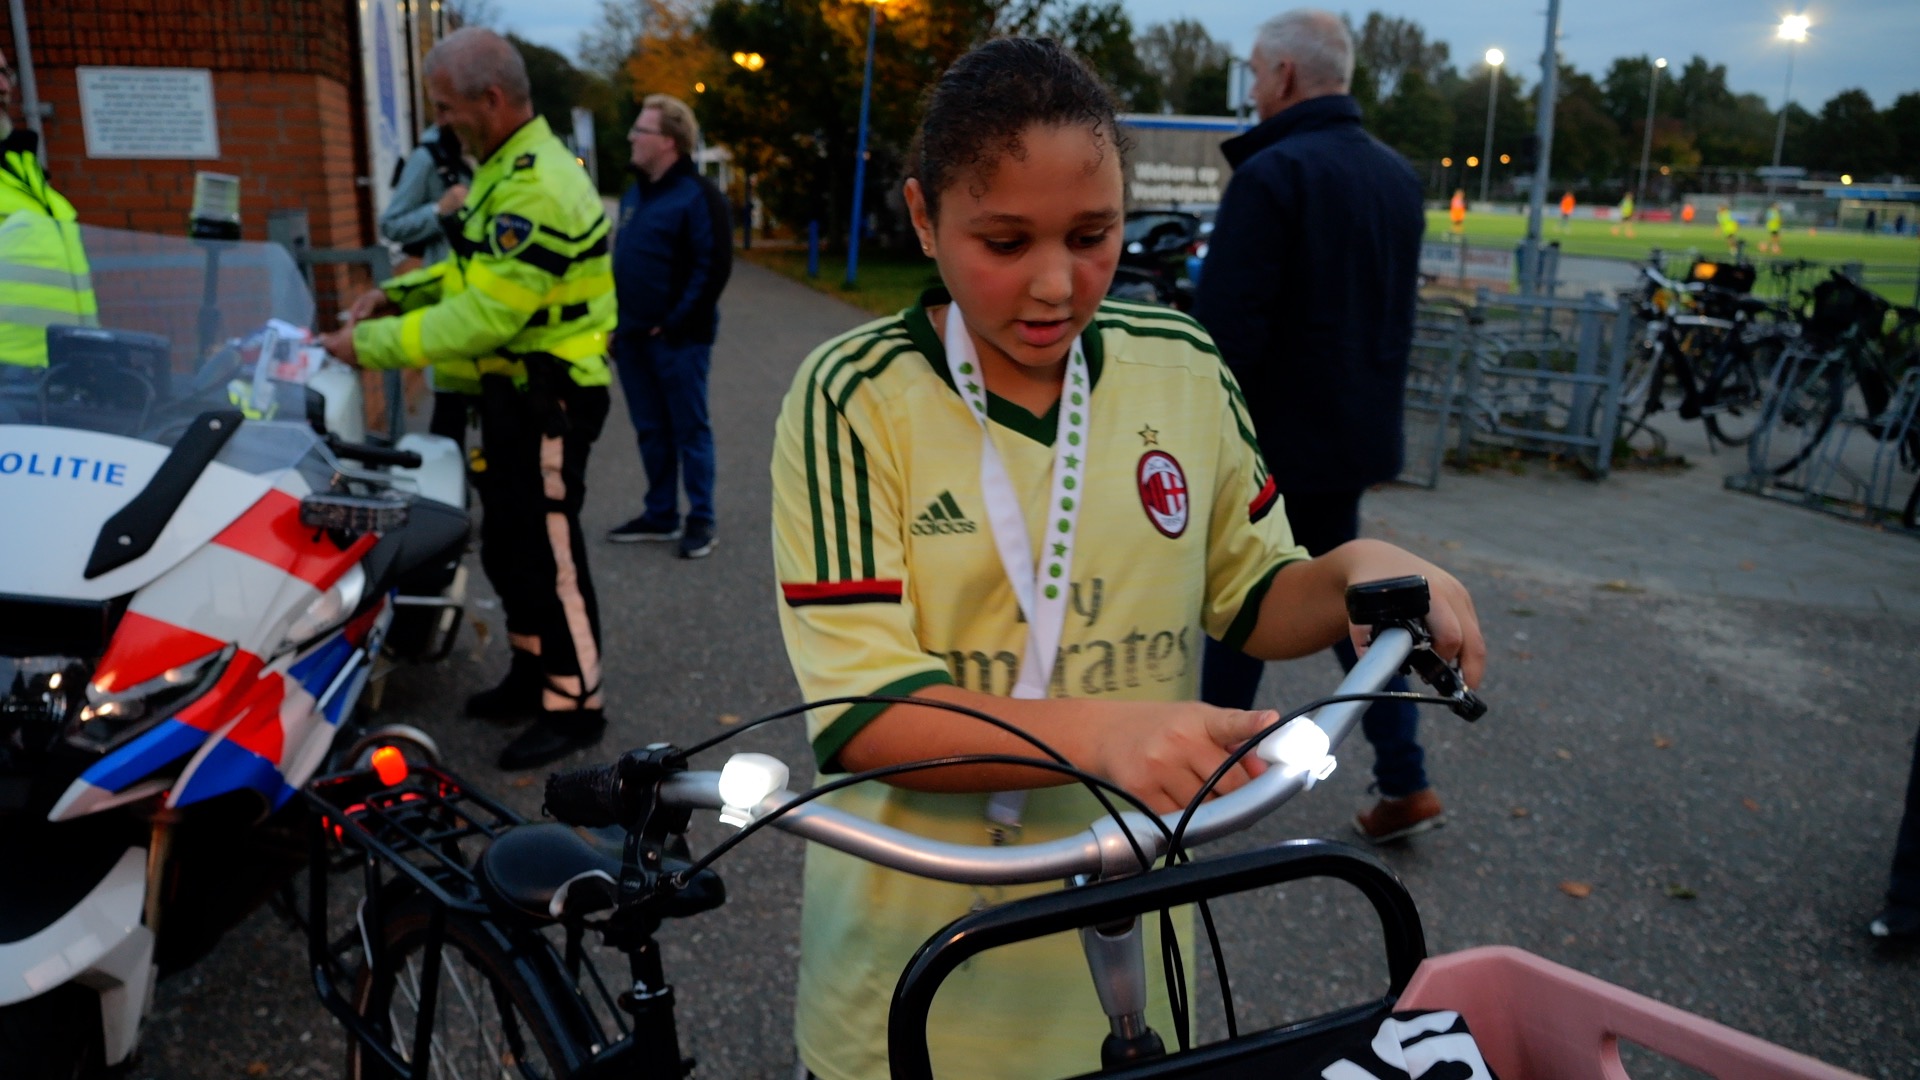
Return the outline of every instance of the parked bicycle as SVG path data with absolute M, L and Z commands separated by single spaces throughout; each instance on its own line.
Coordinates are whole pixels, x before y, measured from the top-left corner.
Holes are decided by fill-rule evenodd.
M 1622 375 L 1619 394 L 1620 438 L 1628 441 L 1650 431 L 1648 420 L 1666 408 L 1666 386 L 1670 378 L 1681 394 L 1677 410 L 1682 419 L 1701 419 L 1712 443 L 1739 447 L 1750 440 L 1763 415 L 1768 374 L 1796 332 L 1782 305 L 1749 295 L 1754 273 L 1749 265 L 1697 262 L 1686 282 L 1667 277 L 1656 264 L 1642 267 L 1643 286 L 1638 301 L 1644 336 Z
M 1146 1023 L 1145 914 L 1303 876 L 1331 875 L 1356 883 L 1380 911 L 1387 934 L 1391 985 L 1383 997 L 1341 1014 L 1342 1022 L 1379 1024 L 1425 954 L 1416 914 L 1399 881 L 1372 856 L 1319 840 L 1158 870 L 1159 859 L 1181 860 L 1189 847 L 1244 829 L 1333 771 L 1333 752 L 1389 677 L 1408 663 L 1436 688 L 1417 700 L 1445 704 L 1471 720 L 1485 709 L 1429 645 L 1425 581 L 1416 577 L 1349 589 L 1349 615 L 1376 630 L 1374 644 L 1334 695 L 1277 722 L 1226 762 L 1182 813 L 1161 815 L 1040 746 L 1043 758 L 994 758 L 1063 772 L 1091 785 L 1111 813 L 1082 834 L 1037 844 L 969 847 L 924 840 L 816 801 L 852 784 L 973 758 L 899 765 L 837 779 L 798 796 L 786 788 L 786 765 L 762 754 L 736 754 L 719 773 L 688 771 L 688 760 L 750 725 L 686 750 L 658 744 L 628 753 L 616 764 L 550 778 L 545 806 L 560 824 L 531 824 L 437 768 L 407 769 L 397 755 L 312 785 L 315 854 L 366 876 L 357 926 L 335 936 L 325 927 L 328 873 L 311 874 L 310 958 L 319 995 L 351 1033 L 348 1074 L 353 1077 L 497 1076 L 678 1078 L 692 1074 L 674 1024 L 674 999 L 654 936 L 666 921 L 710 912 L 726 899 L 714 862 L 753 833 L 770 826 L 898 870 L 946 881 L 995 886 L 1075 879 L 1076 887 L 968 915 L 923 948 L 896 994 L 889 1035 L 895 1076 L 930 1077 L 925 1038 L 926 1012 L 942 977 L 985 942 L 1016 940 L 1082 926 L 1095 987 L 1114 1029 L 1100 1050 L 1107 1068 L 1162 1059 L 1177 1069 L 1267 1060 L 1303 1035 L 1298 1025 L 1192 1049 L 1177 978 L 1174 1053 Z M 715 810 L 742 831 L 693 859 L 685 837 L 695 809 Z M 590 931 L 627 957 L 631 976 L 617 993 L 584 947 Z M 1270 765 L 1242 789 L 1206 802 L 1212 787 L 1245 753 L 1257 753 Z M 598 851 L 568 825 L 624 829 L 623 858 Z

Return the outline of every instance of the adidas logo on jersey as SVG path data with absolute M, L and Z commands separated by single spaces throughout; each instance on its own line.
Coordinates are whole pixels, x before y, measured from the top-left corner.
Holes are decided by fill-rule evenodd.
M 975 533 L 978 529 L 976 523 L 968 519 L 949 491 L 941 493 L 912 523 L 911 530 L 915 535 L 928 536 Z

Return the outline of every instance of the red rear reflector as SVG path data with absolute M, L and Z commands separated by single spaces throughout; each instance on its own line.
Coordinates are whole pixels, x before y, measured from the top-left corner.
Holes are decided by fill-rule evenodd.
M 389 745 L 376 748 L 371 757 L 372 767 L 382 783 L 389 787 L 396 786 L 405 781 L 409 774 L 409 766 L 402 752 L 396 747 Z

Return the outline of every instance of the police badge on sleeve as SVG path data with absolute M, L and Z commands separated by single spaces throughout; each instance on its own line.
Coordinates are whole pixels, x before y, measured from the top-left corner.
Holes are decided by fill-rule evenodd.
M 494 217 L 491 234 L 491 245 L 494 252 L 502 256 L 512 255 L 529 239 L 534 230 L 533 222 L 516 214 L 503 213 Z

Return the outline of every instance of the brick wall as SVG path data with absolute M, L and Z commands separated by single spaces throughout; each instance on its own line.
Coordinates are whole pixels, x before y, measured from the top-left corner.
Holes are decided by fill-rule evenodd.
M 39 96 L 54 109 L 44 124 L 44 153 L 53 182 L 89 224 L 183 235 L 197 170 L 234 174 L 242 178 L 241 212 L 244 239 L 264 241 L 269 210 L 305 208 L 317 247 L 356 247 L 373 241 L 370 204 L 356 178 L 365 167 L 358 147 L 365 118 L 358 97 L 354 0 L 62 0 L 53 4 L 28 4 L 30 32 Z M 142 66 L 210 68 L 221 157 L 211 160 L 87 159 L 75 68 L 83 66 Z M 0 40 L 14 56 L 11 25 L 0 25 Z

